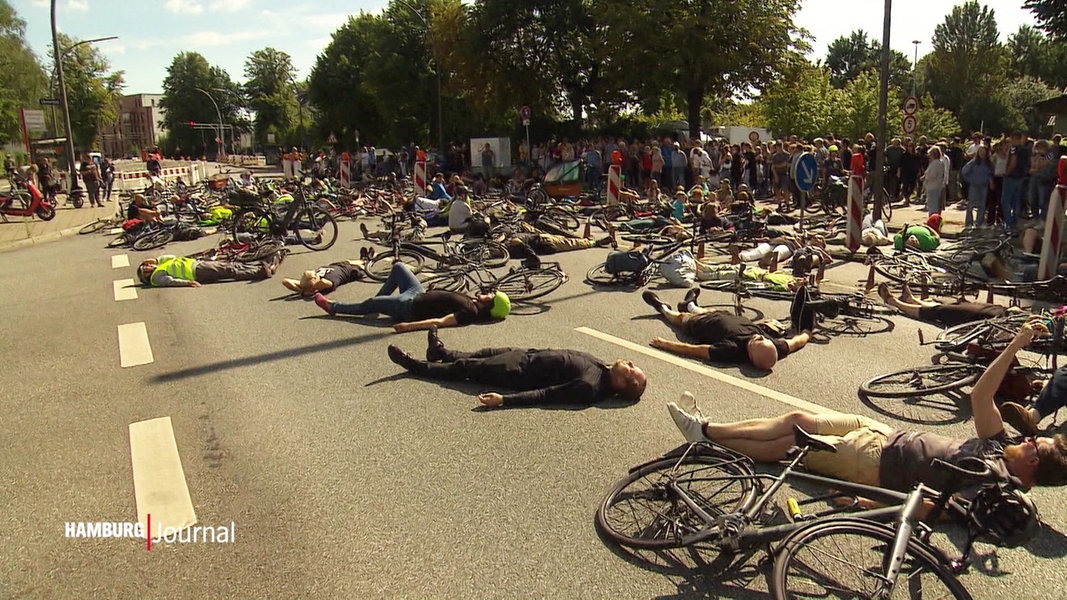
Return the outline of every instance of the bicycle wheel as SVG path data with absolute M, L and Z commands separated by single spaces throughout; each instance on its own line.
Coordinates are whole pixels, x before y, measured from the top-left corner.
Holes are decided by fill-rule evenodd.
M 536 270 L 521 270 L 510 274 L 497 281 L 496 286 L 497 290 L 505 293 L 513 301 L 530 300 L 542 297 L 558 289 L 564 282 L 564 274 L 556 269 L 538 269 Z
M 147 234 L 138 238 L 133 242 L 132 247 L 134 250 L 145 251 L 161 247 L 165 245 L 174 239 L 174 231 L 171 229 L 166 229 Z
M 231 237 L 237 241 L 252 242 L 261 241 L 270 237 L 274 228 L 273 217 L 265 212 L 257 209 L 244 209 L 235 212 L 232 216 Z
M 94 233 L 108 226 L 111 221 L 108 219 L 98 219 L 83 226 L 78 232 L 80 235 L 84 235 Z
M 460 241 L 456 246 L 456 253 L 468 261 L 489 268 L 497 268 L 505 265 L 511 258 L 507 248 L 499 243 L 475 238 Z
M 296 237 L 302 245 L 314 251 L 321 251 L 332 247 L 338 238 L 338 224 L 333 215 L 318 207 L 313 207 L 302 214 L 295 227 Z
M 577 215 L 571 210 L 557 206 L 548 209 L 541 218 L 549 219 L 562 228 L 570 231 L 577 230 L 580 226 L 580 221 Z
M 284 248 L 284 244 L 278 240 L 267 240 L 262 242 L 252 245 L 236 254 L 234 260 L 241 262 L 254 262 L 262 260 L 274 254 Z
M 888 526 L 856 520 L 837 519 L 817 522 L 794 533 L 783 543 L 775 559 L 770 586 L 776 600 L 791 600 L 809 598 L 879 598 L 885 584 L 885 573 L 893 546 L 896 532 Z M 941 560 L 922 544 L 910 539 L 901 569 L 894 583 L 891 599 L 957 599 L 970 600 L 971 596 L 957 578 L 941 564 Z
M 116 248 L 126 246 L 129 242 L 128 238 L 126 233 L 122 233 L 110 241 L 106 246 L 108 248 Z
M 756 485 L 750 468 L 735 457 L 708 452 L 697 452 L 693 450 L 681 460 L 674 458 L 663 459 L 641 467 L 616 484 L 608 493 L 597 510 L 596 522 L 599 529 L 617 544 L 644 549 L 663 549 L 680 547 L 692 542 L 695 536 L 703 536 L 717 526 L 700 518 L 681 498 L 681 493 L 712 517 L 739 513 L 750 508 L 756 498 Z
M 418 273 L 422 269 L 424 261 L 424 257 L 418 253 L 408 250 L 400 250 L 396 258 L 392 252 L 387 252 L 377 255 L 367 263 L 365 269 L 369 277 L 377 281 L 385 281 L 388 277 L 392 269 L 394 263 L 401 262 L 407 265 L 414 273 Z
M 606 271 L 606 263 L 601 263 L 588 271 L 585 280 L 592 285 L 598 286 L 633 287 L 636 283 L 637 273 L 627 273 L 611 274 Z
M 434 276 L 421 282 L 425 289 L 450 291 L 460 293 L 465 293 L 469 287 L 469 280 L 461 273 L 448 273 Z
M 928 272 L 929 268 L 921 256 L 913 254 L 904 254 L 876 261 L 874 265 L 875 271 L 887 278 L 899 283 L 903 282 L 917 272 Z
M 906 398 L 953 391 L 974 383 L 982 371 L 982 367 L 968 364 L 950 364 L 946 365 L 933 365 L 904 369 L 872 378 L 860 386 L 860 392 L 867 395 L 896 398 Z

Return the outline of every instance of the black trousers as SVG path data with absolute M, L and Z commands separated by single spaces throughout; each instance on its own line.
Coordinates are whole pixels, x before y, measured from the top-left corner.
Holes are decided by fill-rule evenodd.
M 436 379 L 458 381 L 470 381 L 514 389 L 515 366 L 528 351 L 524 349 L 506 348 L 486 348 L 473 352 L 464 352 L 445 350 L 444 362 L 420 362 L 414 373 Z

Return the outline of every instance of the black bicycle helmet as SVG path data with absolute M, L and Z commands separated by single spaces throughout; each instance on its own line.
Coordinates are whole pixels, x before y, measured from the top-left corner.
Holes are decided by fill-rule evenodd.
M 995 484 L 983 486 L 973 500 L 968 511 L 972 527 L 982 540 L 1007 548 L 1020 546 L 1035 537 L 1040 527 L 1040 519 L 1037 508 L 1028 495 L 1017 489 Z

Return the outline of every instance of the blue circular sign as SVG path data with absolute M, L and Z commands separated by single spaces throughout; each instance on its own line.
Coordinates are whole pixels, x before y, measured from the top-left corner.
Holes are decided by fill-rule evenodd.
M 791 175 L 799 190 L 803 192 L 808 192 L 812 190 L 815 185 L 818 173 L 818 168 L 816 158 L 810 154 L 803 154 L 796 162 L 793 167 Z

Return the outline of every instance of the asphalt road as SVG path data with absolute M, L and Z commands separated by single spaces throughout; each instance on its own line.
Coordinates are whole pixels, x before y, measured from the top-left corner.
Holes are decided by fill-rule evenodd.
M 585 326 L 647 347 L 649 338 L 672 335 L 635 293 L 593 293 L 582 277 L 607 251 L 588 250 L 559 257 L 573 277 L 544 304 L 524 308 L 501 324 L 446 330 L 441 335 L 451 348 L 473 349 L 487 345 L 577 348 L 609 359 L 631 357 L 649 374 L 648 393 L 636 406 L 482 411 L 476 408 L 477 385 L 440 385 L 407 377 L 385 357 L 389 342 L 417 354 L 425 349 L 424 333 L 395 334 L 381 324 L 327 317 L 311 303 L 291 298 L 277 281 L 219 284 L 196 289 L 140 289 L 138 300 L 114 301 L 112 280 L 135 277 L 133 266 L 113 270 L 104 237 L 77 237 L 0 255 L 0 303 L 4 365 L 2 408 L 0 594 L 2 598 L 73 597 L 620 598 L 763 597 L 766 587 L 757 559 L 736 578 L 699 566 L 715 556 L 680 556 L 683 567 L 665 565 L 663 557 L 626 560 L 600 541 L 593 526 L 593 514 L 606 489 L 635 465 L 682 442 L 663 405 L 687 390 L 694 392 L 704 413 L 722 421 L 773 415 L 793 408 L 758 392 L 745 390 L 575 330 Z M 170 416 L 199 525 L 236 524 L 233 544 L 158 544 L 149 553 L 141 540 L 65 539 L 65 521 L 136 521 L 128 425 L 159 416 Z M 908 415 L 899 403 L 861 404 L 856 385 L 875 374 L 928 361 L 931 351 L 916 345 L 916 323 L 894 316 L 891 331 L 865 337 L 838 337 L 788 357 L 768 376 L 714 366 L 717 371 L 832 409 L 866 414 L 897 425 L 917 427 L 891 415 Z M 976 598 L 997 598 L 1026 589 L 1031 597 L 1061 597 L 1067 514 L 1054 489 L 1034 492 L 1047 527 L 1026 547 L 1007 551 L 979 544 L 977 566 L 965 581 Z M 358 254 L 356 225 L 343 223 L 341 242 L 323 254 L 297 248 L 281 267 L 280 277 Z M 120 369 L 116 327 L 144 321 L 155 360 L 149 365 Z M 966 413 L 942 412 L 929 427 L 947 435 L 968 436 Z M 831 270 L 832 280 L 852 285 L 865 274 L 862 265 L 848 264 Z M 375 284 L 358 282 L 337 290 L 334 298 L 356 300 L 374 292 Z M 772 317 L 785 318 L 786 304 L 755 300 L 748 303 Z M 218 242 L 212 237 L 167 248 L 183 255 Z M 704 291 L 703 303 L 730 302 L 727 294 Z M 682 291 L 665 290 L 664 299 L 676 303 Z M 944 548 L 961 540 L 940 538 Z

